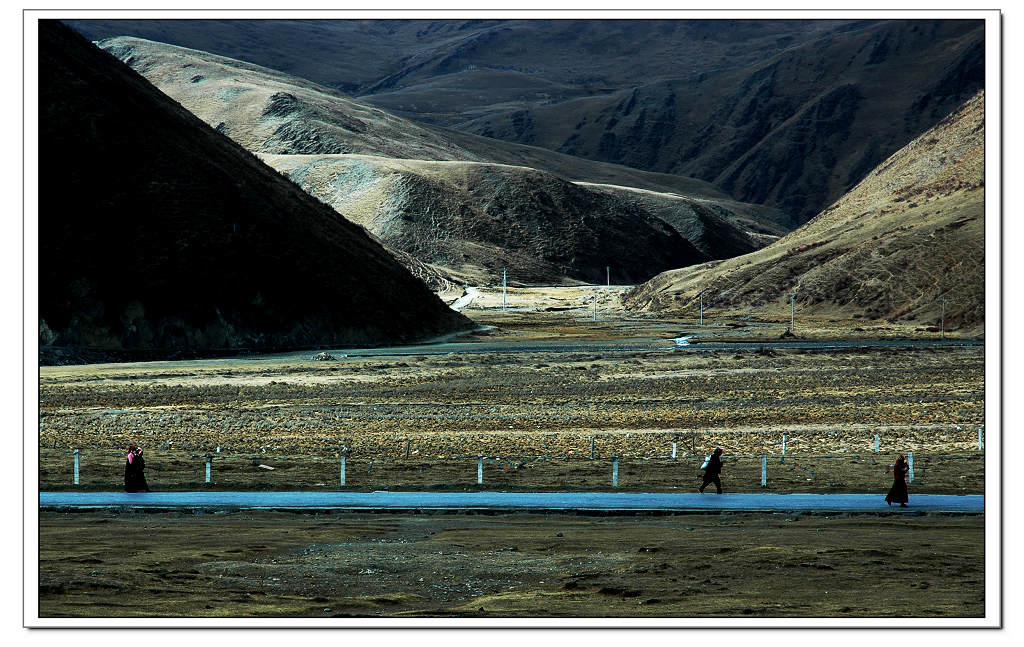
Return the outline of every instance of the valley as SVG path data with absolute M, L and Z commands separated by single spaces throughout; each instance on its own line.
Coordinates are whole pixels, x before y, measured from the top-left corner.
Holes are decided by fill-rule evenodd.
M 789 322 L 733 318 L 706 311 L 703 325 L 694 317 L 648 317 L 622 309 L 619 297 L 628 285 L 507 289 L 480 287 L 462 311 L 485 327 L 459 343 L 648 343 L 607 350 L 405 354 L 378 347 L 371 356 L 330 349 L 333 359 L 315 361 L 314 352 L 185 361 L 52 366 L 40 368 L 39 485 L 42 490 L 117 490 L 123 475 L 123 447 L 134 442 L 146 448 L 148 484 L 155 490 L 609 491 L 611 456 L 619 457 L 618 492 L 690 492 L 700 484 L 698 464 L 714 445 L 726 449 L 725 492 L 876 493 L 878 514 L 747 513 L 589 516 L 578 514 L 390 514 L 242 511 L 210 513 L 85 511 L 40 513 L 40 610 L 48 618 L 112 617 L 269 618 L 564 618 L 788 618 L 978 617 L 985 613 L 984 516 L 894 513 L 881 502 L 892 478 L 885 469 L 897 453 L 914 452 L 914 493 L 983 494 L 986 454 L 977 447 L 977 429 L 985 423 L 984 348 L 772 350 L 753 342 L 745 349 L 699 351 L 701 340 L 748 338 L 776 339 Z M 801 335 L 826 340 L 842 331 L 839 321 L 799 319 Z M 936 337 L 877 323 L 869 336 Z M 81 484 L 71 485 L 71 449 L 80 449 Z M 213 454 L 213 483 L 203 483 L 203 456 Z M 769 456 L 767 491 L 759 485 L 762 452 Z M 338 459 L 347 456 L 347 484 L 338 485 Z M 693 335 L 690 349 L 673 347 L 670 337 Z M 476 484 L 478 454 L 482 456 L 483 485 Z M 799 577 L 801 588 L 781 583 Z
M 39 352 L 36 417 L 30 416 L 25 465 L 41 492 L 123 490 L 127 447 L 144 448 L 148 486 L 157 492 L 694 492 L 706 455 L 723 448 L 723 492 L 877 496 L 877 512 L 550 513 L 209 511 L 39 509 L 39 612 L 45 619 L 202 618 L 377 619 L 468 618 L 791 619 L 986 618 L 991 540 L 1002 511 L 966 514 L 913 509 L 917 494 L 991 496 L 1000 485 L 999 412 L 985 409 L 1002 339 L 988 339 L 986 320 L 986 192 L 985 20 L 194 20 L 39 20 Z M 910 456 L 909 509 L 884 505 L 898 455 Z

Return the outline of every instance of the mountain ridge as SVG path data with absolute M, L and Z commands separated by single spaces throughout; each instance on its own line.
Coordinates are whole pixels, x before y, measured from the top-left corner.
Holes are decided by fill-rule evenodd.
M 945 298 L 944 326 L 974 333 L 983 332 L 985 287 L 984 176 L 984 92 L 980 92 L 955 111 L 879 165 L 852 190 L 805 225 L 768 246 L 747 255 L 664 273 L 626 294 L 625 303 L 631 309 L 666 313 L 690 310 L 700 290 L 706 290 L 705 305 L 733 313 L 787 314 L 791 292 L 802 314 L 813 316 L 834 316 L 916 322 L 931 326 L 939 326 Z
M 984 85 L 984 23 L 980 21 L 919 19 L 774 21 L 728 20 L 285 21 L 279 22 L 79 22 L 75 25 L 98 36 L 130 33 L 159 35 L 161 41 L 197 45 L 319 80 L 404 117 L 577 156 L 659 172 L 700 178 L 721 187 L 739 200 L 774 207 L 794 218 L 786 227 L 793 229 L 839 198 L 877 164 L 931 126 Z M 307 46 L 332 55 L 317 71 L 301 54 Z
M 195 356 L 214 352 L 308 347 L 326 344 L 383 344 L 419 340 L 472 327 L 472 322 L 449 309 L 364 232 L 300 190 L 228 138 L 215 132 L 139 75 L 58 21 L 39 21 L 40 274 L 40 336 L 42 361 L 61 354 L 53 349 L 76 349 L 115 356 Z
M 444 137 L 455 134 L 412 123 L 329 92 L 309 82 L 202 52 L 134 38 L 113 38 L 99 44 L 141 72 L 172 98 L 253 152 L 323 202 L 373 233 L 415 273 L 437 287 L 460 275 L 470 282 L 493 283 L 505 267 L 515 267 L 518 281 L 546 283 L 600 280 L 608 263 L 616 264 L 620 281 L 641 282 L 663 270 L 762 247 L 765 236 L 747 236 L 746 229 L 774 233 L 785 229 L 755 220 L 765 209 L 736 203 L 714 187 L 697 182 L 697 197 L 645 196 L 644 205 L 629 191 L 595 190 L 582 181 L 571 186 L 551 172 L 523 164 L 502 164 L 501 159 L 519 163 L 518 147 L 464 135 L 454 143 Z M 459 146 L 464 141 L 495 156 L 498 162 Z M 410 259 L 418 259 L 434 269 L 412 266 Z M 474 184 L 493 188 L 495 195 L 477 189 Z M 697 249 L 685 237 L 693 235 L 698 243 Z M 496 193 L 506 210 L 497 210 Z M 709 236 L 711 227 L 723 230 Z M 560 220 L 576 222 L 569 228 Z M 518 196 L 508 192 L 516 185 Z

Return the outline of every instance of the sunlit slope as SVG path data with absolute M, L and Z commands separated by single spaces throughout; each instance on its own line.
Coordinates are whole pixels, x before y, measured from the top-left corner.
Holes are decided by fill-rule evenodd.
M 730 220 L 745 229 L 774 235 L 788 232 L 790 217 L 777 209 L 737 202 L 716 186 L 702 180 L 673 174 L 653 173 L 610 163 L 588 160 L 543 149 L 425 125 L 395 115 L 312 82 L 244 62 L 194 50 L 136 38 L 120 37 L 102 41 L 100 45 L 144 75 L 154 85 L 212 126 L 253 152 L 273 154 L 360 154 L 403 159 L 482 162 L 531 167 L 570 180 L 627 186 L 709 200 L 721 205 Z
M 980 332 L 984 322 L 984 93 L 979 93 L 947 118 L 883 162 L 855 188 L 807 224 L 760 251 L 731 259 L 664 273 L 631 292 L 626 299 L 629 308 L 663 312 L 691 310 L 700 290 L 706 289 L 705 304 L 738 312 L 781 313 L 788 310 L 790 292 L 797 289 L 796 304 L 802 313 L 938 323 L 944 296 L 947 300 L 945 326 Z
M 710 258 L 671 227 L 635 201 L 581 186 L 532 168 L 494 164 L 409 160 L 353 155 L 268 155 L 263 158 L 302 188 L 373 233 L 390 246 L 457 275 L 470 283 L 495 283 L 507 267 L 515 282 L 542 283 L 573 281 L 603 282 L 609 265 L 620 282 L 638 282 L 654 276 L 661 268 L 702 262 Z

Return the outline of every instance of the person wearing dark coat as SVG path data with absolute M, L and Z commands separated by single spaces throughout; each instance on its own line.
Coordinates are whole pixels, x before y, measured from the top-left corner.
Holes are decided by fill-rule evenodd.
M 150 491 L 144 473 L 145 463 L 142 450 L 134 445 L 130 445 L 125 464 L 125 492 L 131 492 Z
M 894 481 L 892 486 L 885 499 L 888 505 L 895 503 L 899 503 L 901 507 L 906 507 L 909 499 L 906 478 L 909 468 L 906 458 L 901 454 L 892 466 Z
M 722 468 L 721 454 L 723 453 L 721 448 L 716 448 L 713 453 L 709 458 L 707 465 L 704 471 L 703 482 L 698 490 L 702 495 L 704 490 L 709 484 L 714 483 L 716 487 L 716 493 L 721 495 L 722 491 L 720 476 Z

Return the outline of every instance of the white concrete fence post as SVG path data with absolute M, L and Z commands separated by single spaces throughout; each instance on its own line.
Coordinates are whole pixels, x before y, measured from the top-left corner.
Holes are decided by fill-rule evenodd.
M 783 464 L 785 463 L 786 446 L 787 440 L 787 436 L 784 434 L 782 437 L 782 457 L 780 462 Z
M 879 435 L 875 433 L 874 440 L 874 449 L 875 453 L 879 453 Z
M 340 485 L 343 486 L 346 484 L 346 455 L 341 453 L 340 458 Z
M 612 486 L 618 488 L 618 479 L 619 463 L 617 455 L 616 457 L 613 457 L 612 474 Z
M 672 458 L 673 460 L 677 459 L 677 443 L 673 441 L 672 446 Z
M 909 479 L 909 483 L 913 483 L 914 479 L 914 467 L 913 452 L 909 452 L 908 457 Z
M 478 486 L 483 484 L 483 456 L 478 456 L 477 482 Z
M 74 472 L 73 477 L 74 481 L 74 485 L 79 485 L 80 481 L 79 469 L 80 465 L 80 450 L 75 448 L 74 453 Z
M 767 454 L 762 454 L 761 471 L 761 486 L 762 488 L 766 487 Z
M 205 483 L 211 483 L 211 470 L 212 456 L 208 454 L 205 458 L 206 458 L 205 472 Z

